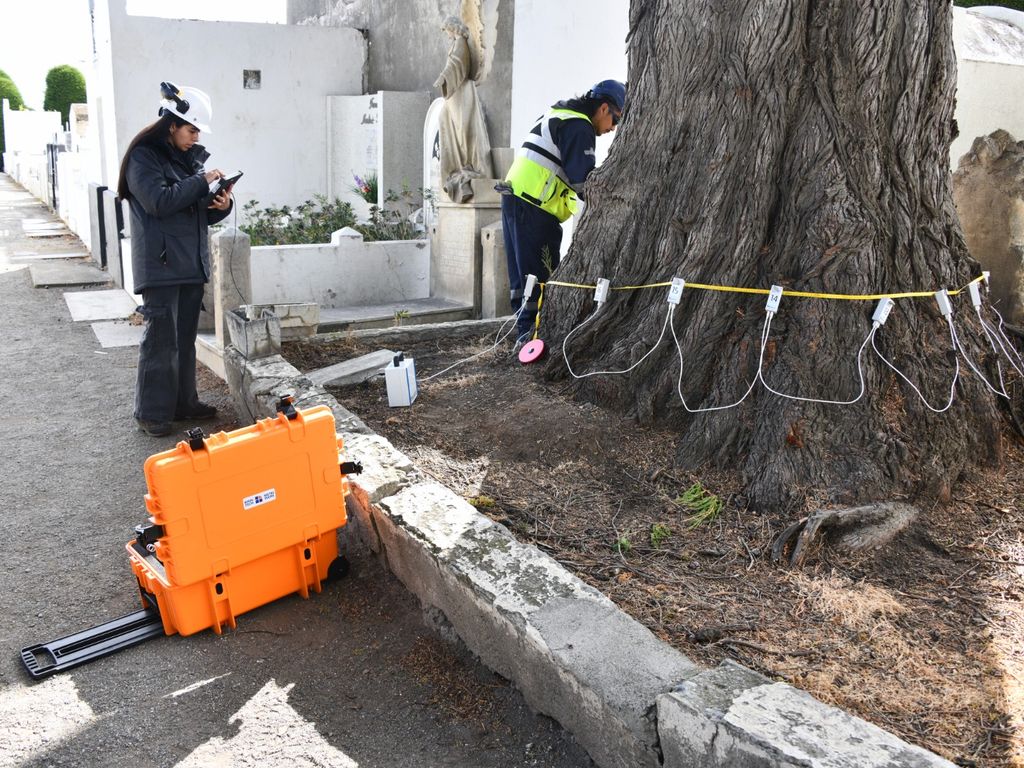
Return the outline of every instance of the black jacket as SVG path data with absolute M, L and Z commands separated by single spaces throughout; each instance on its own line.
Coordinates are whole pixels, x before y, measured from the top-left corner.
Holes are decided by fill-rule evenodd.
M 203 164 L 210 154 L 200 145 L 195 145 L 187 152 L 180 152 L 165 142 L 137 144 L 129 156 L 127 171 L 131 219 L 132 262 L 135 294 L 145 289 L 173 285 L 206 283 L 210 275 L 208 226 L 224 219 L 231 212 L 207 208 L 212 199 Z

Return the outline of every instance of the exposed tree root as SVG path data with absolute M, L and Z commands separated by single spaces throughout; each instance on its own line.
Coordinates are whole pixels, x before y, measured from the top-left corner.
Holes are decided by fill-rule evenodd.
M 836 510 L 820 510 L 787 527 L 775 540 L 772 546 L 772 557 L 775 562 L 781 562 L 792 543 L 792 551 L 788 558 L 790 565 L 798 567 L 804 563 L 811 544 L 821 529 L 838 536 L 837 546 L 842 549 L 855 550 L 880 547 L 887 543 L 914 520 L 918 513 L 913 506 L 897 502 L 887 502 Z

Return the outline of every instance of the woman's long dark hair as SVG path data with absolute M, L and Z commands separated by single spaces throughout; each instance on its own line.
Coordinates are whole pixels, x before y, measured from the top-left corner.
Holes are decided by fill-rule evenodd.
M 587 94 L 559 102 L 554 106 L 558 108 L 568 109 L 585 114 L 592 119 L 597 111 L 603 103 L 607 103 L 607 100 L 595 97 Z
M 135 148 L 142 143 L 150 143 L 157 144 L 161 141 L 168 142 L 170 130 L 184 124 L 186 122 L 166 111 L 158 120 L 144 128 L 132 139 L 123 157 L 119 173 L 117 188 L 118 198 L 127 199 L 131 196 L 127 180 L 127 169 L 130 156 Z

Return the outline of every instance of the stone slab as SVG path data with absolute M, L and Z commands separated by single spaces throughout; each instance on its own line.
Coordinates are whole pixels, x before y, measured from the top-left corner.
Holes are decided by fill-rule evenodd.
M 83 285 L 105 284 L 109 283 L 109 275 L 91 265 L 86 264 L 56 263 L 37 263 L 29 266 L 33 287 L 45 287 Z
M 505 315 L 510 310 L 510 288 L 502 223 L 499 221 L 481 228 L 482 251 L 481 280 L 481 318 L 492 318 Z
M 465 320 L 437 323 L 426 323 L 399 327 L 367 328 L 322 333 L 313 339 L 313 343 L 325 343 L 345 339 L 359 340 L 371 344 L 403 347 L 410 344 L 438 339 L 465 339 L 495 334 L 510 321 L 512 316 L 500 318 L 479 320 Z
M 472 306 L 439 298 L 425 298 L 385 304 L 354 306 L 343 308 L 321 308 L 319 330 L 321 334 L 333 332 L 356 333 L 365 330 L 401 329 L 419 325 L 433 325 L 458 322 L 470 317 L 475 313 Z
M 27 261 L 57 259 L 81 259 L 89 256 L 88 252 L 69 252 L 47 253 L 17 252 L 11 258 L 15 261 Z
M 64 293 L 64 298 L 74 321 L 90 321 L 127 319 L 135 310 L 137 305 L 133 297 L 121 288 L 107 290 L 70 292 Z
M 923 749 L 916 747 L 869 723 L 819 701 L 792 686 L 774 682 L 729 660 L 714 669 L 705 671 L 680 685 L 677 691 L 658 697 L 657 717 L 665 768 L 689 768 L 695 766 L 714 768 L 769 768 L 805 766 L 809 768 L 953 768 L 953 764 Z
M 390 364 L 396 353 L 390 350 L 380 350 L 310 372 L 306 375 L 315 383 L 322 386 L 349 386 L 361 383 L 381 374 L 384 368 Z
M 197 361 L 209 368 L 212 372 L 223 380 L 227 381 L 227 373 L 224 362 L 224 350 L 218 341 L 214 333 L 206 332 L 197 333 L 196 347 Z
M 145 325 L 133 325 L 126 321 L 104 321 L 91 323 L 91 327 L 102 348 L 107 348 L 137 346 L 140 344 L 145 329 Z

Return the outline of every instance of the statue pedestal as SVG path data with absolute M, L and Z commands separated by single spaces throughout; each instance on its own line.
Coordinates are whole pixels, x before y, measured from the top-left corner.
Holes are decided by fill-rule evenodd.
M 472 181 L 475 199 L 465 204 L 452 203 L 442 194 L 437 204 L 437 220 L 431 227 L 430 295 L 466 304 L 472 303 L 476 317 L 481 317 L 483 285 L 483 249 L 481 241 L 481 229 L 501 220 L 501 196 L 493 188 L 497 181 L 493 179 L 476 179 Z M 507 270 L 503 265 L 492 265 L 488 272 L 501 274 Z

